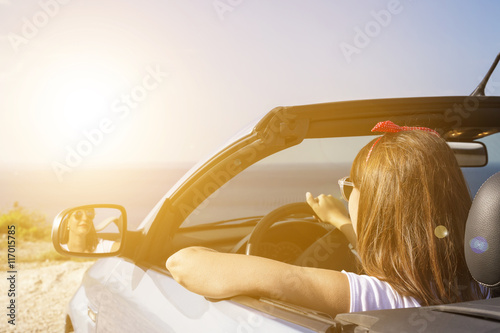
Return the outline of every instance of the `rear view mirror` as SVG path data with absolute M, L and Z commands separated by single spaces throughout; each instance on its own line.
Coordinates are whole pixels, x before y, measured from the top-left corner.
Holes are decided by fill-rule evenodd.
M 90 257 L 105 256 L 108 254 L 118 254 L 123 244 L 126 227 L 126 213 L 123 207 L 116 205 L 86 205 L 67 209 L 58 214 L 54 221 L 52 232 L 52 239 L 54 247 L 59 253 Z
M 481 167 L 486 165 L 488 161 L 487 154 L 486 146 L 482 143 L 478 142 L 447 142 L 450 147 L 454 152 L 460 167 Z

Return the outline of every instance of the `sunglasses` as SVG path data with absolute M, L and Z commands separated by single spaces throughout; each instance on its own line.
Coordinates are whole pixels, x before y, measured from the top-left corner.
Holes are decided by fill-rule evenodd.
M 79 210 L 74 213 L 74 217 L 78 220 L 79 220 L 83 217 L 84 213 L 86 215 L 88 219 L 93 219 L 95 215 L 95 213 L 93 210 L 89 210 L 81 211 L 83 210 Z
M 347 201 L 349 201 L 349 199 L 354 187 L 354 185 L 348 175 L 339 180 L 338 179 L 338 183 L 340 187 L 340 191 L 344 200 Z

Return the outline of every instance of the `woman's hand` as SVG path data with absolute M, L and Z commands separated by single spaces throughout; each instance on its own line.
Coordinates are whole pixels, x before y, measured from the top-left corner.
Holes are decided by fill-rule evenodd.
M 314 211 L 317 216 L 321 221 L 329 223 L 339 229 L 342 225 L 351 223 L 350 219 L 349 219 L 347 210 L 344 205 L 340 200 L 335 198 L 331 195 L 327 195 L 321 194 L 315 199 L 310 192 L 306 192 L 306 201 L 311 207 Z
M 330 195 L 321 194 L 315 199 L 310 192 L 306 192 L 306 200 L 320 220 L 331 224 L 341 231 L 346 237 L 353 247 L 356 248 L 357 242 L 357 237 L 347 211 L 343 203 L 339 200 Z

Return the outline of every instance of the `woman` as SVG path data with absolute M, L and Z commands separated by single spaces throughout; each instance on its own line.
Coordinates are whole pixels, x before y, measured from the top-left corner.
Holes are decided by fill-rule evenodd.
M 177 281 L 191 291 L 213 298 L 224 298 L 242 294 L 275 298 L 327 313 L 333 316 L 339 313 L 448 303 L 477 299 L 486 297 L 471 276 L 466 266 L 463 250 L 465 224 L 471 201 L 466 184 L 453 152 L 436 131 L 421 127 L 400 127 L 388 121 L 377 124 L 372 131 L 387 133 L 362 148 L 353 162 L 350 179 L 345 178 L 339 181 L 344 198 L 349 201 L 350 220 L 342 204 L 331 196 L 320 195 L 317 199 L 307 192 L 306 200 L 321 220 L 331 223 L 343 232 L 359 253 L 365 275 L 314 268 L 294 266 L 264 258 L 224 253 L 197 247 L 180 250 L 167 260 L 167 267 Z
M 95 214 L 95 209 L 79 209 L 70 213 L 68 217 L 63 222 L 62 229 L 62 234 L 60 238 L 63 249 L 73 252 L 77 252 L 90 253 L 95 251 L 98 243 L 97 236 L 93 221 Z

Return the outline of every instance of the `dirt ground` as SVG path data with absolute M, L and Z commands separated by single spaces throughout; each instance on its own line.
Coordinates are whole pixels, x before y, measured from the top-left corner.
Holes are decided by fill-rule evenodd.
M 82 262 L 49 260 L 26 262 L 42 254 L 52 250 L 52 244 L 48 242 L 25 242 L 16 248 L 16 261 L 15 268 L 17 272 L 15 288 L 16 292 L 16 325 L 14 326 L 8 323 L 7 308 L 11 299 L 7 294 L 11 283 L 7 279 L 10 275 L 6 269 L 6 261 L 2 260 L 3 272 L 0 282 L 1 300 L 0 304 L 2 309 L 0 325 L 0 332 L 64 332 L 65 315 L 67 304 L 80 283 L 87 268 L 92 265 L 94 261 L 86 261 Z M 7 256 L 5 247 L 2 252 Z

